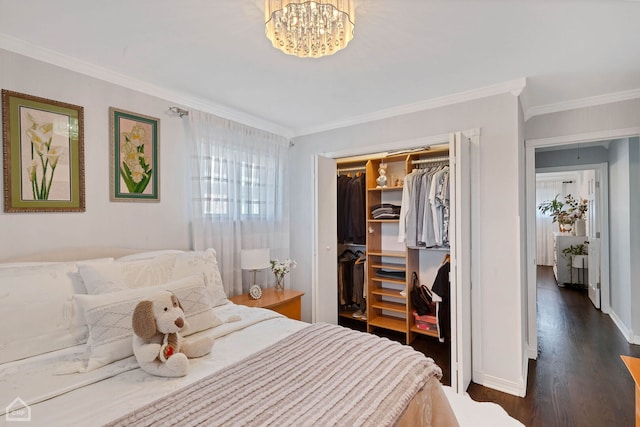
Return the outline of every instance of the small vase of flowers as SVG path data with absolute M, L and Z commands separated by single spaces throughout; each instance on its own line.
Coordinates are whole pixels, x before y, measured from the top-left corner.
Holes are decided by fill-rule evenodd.
M 276 278 L 275 291 L 281 292 L 284 291 L 284 279 L 286 274 L 290 272 L 291 269 L 296 267 L 296 262 L 290 259 L 280 261 L 278 259 L 270 261 L 271 265 L 271 269 L 274 274 Z

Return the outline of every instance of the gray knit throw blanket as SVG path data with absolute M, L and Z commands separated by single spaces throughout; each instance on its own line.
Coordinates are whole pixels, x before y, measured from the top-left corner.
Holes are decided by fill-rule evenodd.
M 329 324 L 315 323 L 228 367 L 158 400 L 136 410 L 110 424 L 114 426 L 148 425 L 191 426 L 195 425 L 218 426 L 390 426 L 395 424 L 412 398 L 432 376 L 442 377 L 441 369 L 431 359 L 409 347 L 387 339 Z

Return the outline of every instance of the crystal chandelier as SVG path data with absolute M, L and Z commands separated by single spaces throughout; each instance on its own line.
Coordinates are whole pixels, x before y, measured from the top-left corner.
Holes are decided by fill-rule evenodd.
M 293 0 L 265 0 L 265 18 L 266 36 L 272 42 L 273 46 L 287 54 L 302 57 L 320 57 L 332 54 L 345 47 L 353 37 L 354 23 L 354 13 L 353 0 L 321 0 L 315 1 Z

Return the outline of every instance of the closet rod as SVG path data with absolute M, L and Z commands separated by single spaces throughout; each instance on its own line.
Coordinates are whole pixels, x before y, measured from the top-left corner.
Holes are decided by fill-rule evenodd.
M 423 159 L 414 160 L 410 163 L 414 165 L 417 164 L 433 163 L 440 162 L 449 161 L 449 157 L 447 156 L 443 156 L 439 157 L 436 157 L 424 159 Z
M 365 165 L 361 167 L 343 168 L 338 168 L 337 171 L 340 172 L 360 171 L 365 171 L 366 169 Z

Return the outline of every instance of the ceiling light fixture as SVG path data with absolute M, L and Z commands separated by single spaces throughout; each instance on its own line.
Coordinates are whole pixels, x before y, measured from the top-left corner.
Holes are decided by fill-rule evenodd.
M 354 11 L 353 0 L 321 0 L 315 1 L 293 0 L 265 0 L 265 22 L 266 36 L 272 42 L 273 46 L 287 54 L 302 57 L 311 57 L 315 58 L 333 54 L 339 50 L 345 48 L 353 38 L 354 24 Z

